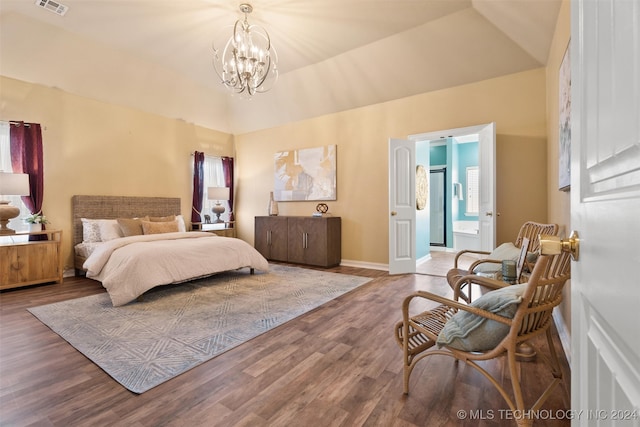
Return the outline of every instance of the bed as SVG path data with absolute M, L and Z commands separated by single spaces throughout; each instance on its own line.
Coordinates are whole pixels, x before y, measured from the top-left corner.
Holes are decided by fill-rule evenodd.
M 153 287 L 184 282 L 226 271 L 247 268 L 247 273 L 253 273 L 253 269 L 267 271 L 268 261 L 249 244 L 239 239 L 222 237 L 206 232 L 188 232 L 180 212 L 180 198 L 115 196 L 95 196 L 77 195 L 72 197 L 74 264 L 77 274 L 85 273 L 87 277 L 101 282 L 109 294 L 114 306 L 124 305 L 136 299 Z

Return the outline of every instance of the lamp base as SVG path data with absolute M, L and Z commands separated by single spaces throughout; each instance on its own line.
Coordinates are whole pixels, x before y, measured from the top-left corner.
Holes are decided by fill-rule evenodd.
M 212 209 L 212 211 L 217 217 L 215 221 L 212 222 L 217 223 L 224 223 L 224 220 L 220 219 L 221 213 L 222 215 L 225 211 L 225 207 L 220 204 L 221 203 L 216 203 Z
M 0 200 L 0 235 L 15 234 L 15 230 L 8 227 L 8 224 L 10 220 L 16 217 L 20 214 L 20 209 L 14 206 L 9 205 L 9 201 L 4 200 Z

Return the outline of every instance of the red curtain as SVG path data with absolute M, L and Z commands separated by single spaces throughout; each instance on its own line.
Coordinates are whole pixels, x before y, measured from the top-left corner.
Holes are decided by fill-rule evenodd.
M 29 174 L 30 196 L 22 196 L 22 200 L 32 213 L 41 213 L 43 198 L 43 155 L 41 125 L 36 123 L 10 122 L 10 148 L 12 167 L 14 173 L 25 173 Z
M 229 205 L 230 209 L 229 216 L 229 221 L 235 221 L 234 208 L 234 185 L 233 187 L 234 179 L 234 159 L 230 157 L 221 157 L 225 184 L 225 186 L 230 188 Z
M 191 220 L 192 224 L 202 222 L 201 216 L 203 196 L 204 170 L 204 153 L 196 151 L 194 153 L 194 163 L 193 168 L 194 172 L 193 179 L 193 188 L 192 205 Z

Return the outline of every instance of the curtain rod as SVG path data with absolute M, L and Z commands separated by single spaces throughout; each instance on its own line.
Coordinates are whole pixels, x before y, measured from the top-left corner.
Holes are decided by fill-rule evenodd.
M 228 157 L 226 158 L 231 158 L 231 156 L 218 156 L 210 155 L 205 153 L 204 155 L 207 157 L 223 159 L 222 158 Z M 191 158 L 192 156 L 193 158 L 194 154 L 192 151 L 190 154 Z
M 26 127 L 30 127 L 32 125 L 29 123 L 24 123 L 13 121 L 9 121 L 3 120 L 1 121 L 10 124 L 18 125 L 22 124 Z

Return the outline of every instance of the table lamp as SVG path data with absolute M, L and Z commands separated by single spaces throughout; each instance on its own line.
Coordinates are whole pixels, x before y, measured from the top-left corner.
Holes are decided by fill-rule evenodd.
M 12 234 L 16 231 L 8 227 L 8 222 L 20 214 L 20 208 L 10 205 L 8 200 L 2 200 L 2 196 L 27 196 L 30 194 L 29 183 L 29 174 L 15 173 L 0 172 L 0 235 Z
M 217 217 L 214 223 L 225 223 L 221 218 L 220 220 L 220 215 L 225 212 L 225 207 L 219 202 L 229 200 L 230 195 L 230 191 L 228 187 L 208 187 L 207 192 L 209 200 L 215 200 L 217 201 L 213 208 L 212 207 L 212 211 Z

